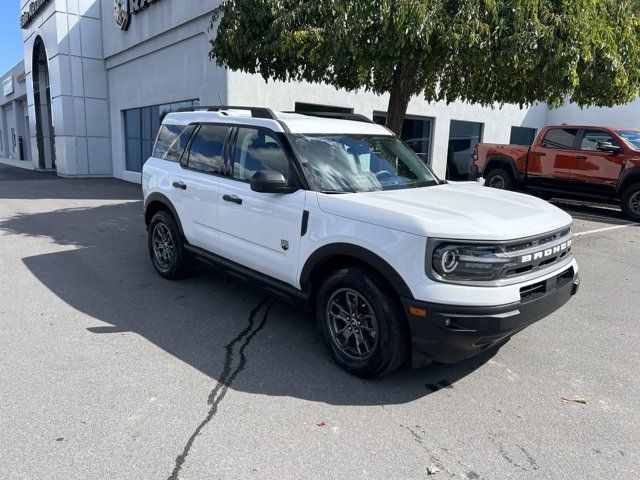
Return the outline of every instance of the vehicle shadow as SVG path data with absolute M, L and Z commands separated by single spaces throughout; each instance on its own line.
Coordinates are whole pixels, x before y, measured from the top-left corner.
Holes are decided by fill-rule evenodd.
M 71 307 L 105 324 L 88 330 L 98 336 L 134 332 L 213 379 L 234 389 L 271 396 L 289 396 L 336 405 L 377 405 L 406 403 L 444 388 L 448 388 L 489 360 L 496 352 L 490 351 L 474 359 L 450 366 L 437 365 L 417 370 L 407 368 L 379 380 L 365 381 L 345 373 L 333 363 L 319 337 L 310 313 L 281 302 L 275 302 L 267 315 L 265 306 L 258 313 L 257 322 L 265 321 L 261 328 L 250 313 L 259 305 L 273 301 L 260 290 L 236 281 L 228 281 L 220 274 L 207 267 L 198 267 L 192 276 L 182 281 L 172 282 L 160 278 L 153 269 L 148 257 L 141 200 L 86 208 L 72 208 L 32 214 L 20 214 L 0 222 L 0 234 L 51 238 L 57 245 L 74 248 L 24 258 L 23 262 L 36 278 Z M 229 364 L 234 363 L 242 367 L 231 377 Z M 238 352 L 237 345 L 250 341 L 251 345 Z
M 549 202 L 560 208 L 569 214 L 575 219 L 615 225 L 624 225 L 633 222 L 626 218 L 620 209 L 611 205 L 588 203 L 563 201 L 562 199 L 554 199 Z

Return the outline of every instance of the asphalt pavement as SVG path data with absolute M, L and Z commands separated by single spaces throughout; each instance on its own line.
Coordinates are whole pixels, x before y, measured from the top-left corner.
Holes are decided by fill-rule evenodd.
M 583 282 L 579 294 L 564 308 L 520 333 L 499 350 L 453 366 L 438 365 L 416 370 L 406 368 L 381 380 L 365 381 L 348 375 L 333 364 L 317 334 L 311 315 L 272 298 L 253 287 L 227 279 L 203 266 L 185 281 L 169 282 L 156 275 L 147 256 L 140 186 L 111 179 L 61 179 L 52 174 L 0 167 L 0 479 L 136 479 L 299 478 L 558 479 L 631 479 L 640 477 L 640 262 L 640 227 L 624 220 L 618 210 L 593 205 L 556 203 L 574 216 L 575 250 Z

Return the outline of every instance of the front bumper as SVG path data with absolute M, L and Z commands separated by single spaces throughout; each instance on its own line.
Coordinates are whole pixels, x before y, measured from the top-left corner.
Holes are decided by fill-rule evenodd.
M 433 361 L 443 363 L 453 363 L 475 356 L 492 347 L 507 341 L 514 334 L 550 314 L 568 302 L 578 291 L 580 280 L 572 267 L 558 275 L 521 289 L 521 300 L 507 305 L 476 307 L 435 304 L 403 298 L 402 303 L 407 316 L 412 337 L 413 359 L 414 367 Z

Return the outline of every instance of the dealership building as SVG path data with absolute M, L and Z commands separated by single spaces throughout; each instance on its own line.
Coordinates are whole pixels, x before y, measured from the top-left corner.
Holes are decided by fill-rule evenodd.
M 265 82 L 262 77 L 222 69 L 209 60 L 209 24 L 212 11 L 221 0 L 19 0 L 25 59 L 0 78 L 4 87 L 0 99 L 0 157 L 38 169 L 55 169 L 61 177 L 111 176 L 138 183 L 143 162 L 150 154 L 163 114 L 180 108 L 202 105 L 243 105 L 268 107 L 275 110 L 307 112 L 318 111 L 352 112 L 364 115 L 378 122 L 384 122 L 388 98 L 367 92 L 348 92 L 328 86 L 301 82 Z M 427 102 L 416 97 L 410 103 L 402 137 L 440 175 L 464 177 L 464 165 L 478 141 L 527 144 L 531 142 L 538 129 L 549 123 L 576 122 L 596 124 L 614 124 L 640 129 L 640 102 L 613 109 L 591 109 L 584 111 L 570 106 L 559 110 L 548 110 L 544 103 L 524 109 L 514 105 L 490 108 L 459 102 L 448 104 Z

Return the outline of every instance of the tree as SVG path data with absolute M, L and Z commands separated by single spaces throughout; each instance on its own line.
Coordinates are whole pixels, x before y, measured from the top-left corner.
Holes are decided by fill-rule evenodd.
M 211 26 L 218 31 L 212 42 L 210 56 L 218 65 L 245 72 L 261 74 L 265 79 L 321 82 L 349 90 L 364 88 L 378 94 L 390 93 L 387 126 L 399 134 L 411 97 L 421 94 L 429 101 L 468 101 L 486 106 L 514 103 L 524 106 L 540 101 L 558 107 L 569 97 L 581 106 L 611 106 L 631 101 L 640 94 L 640 8 L 636 0 L 227 0 L 214 11 Z

